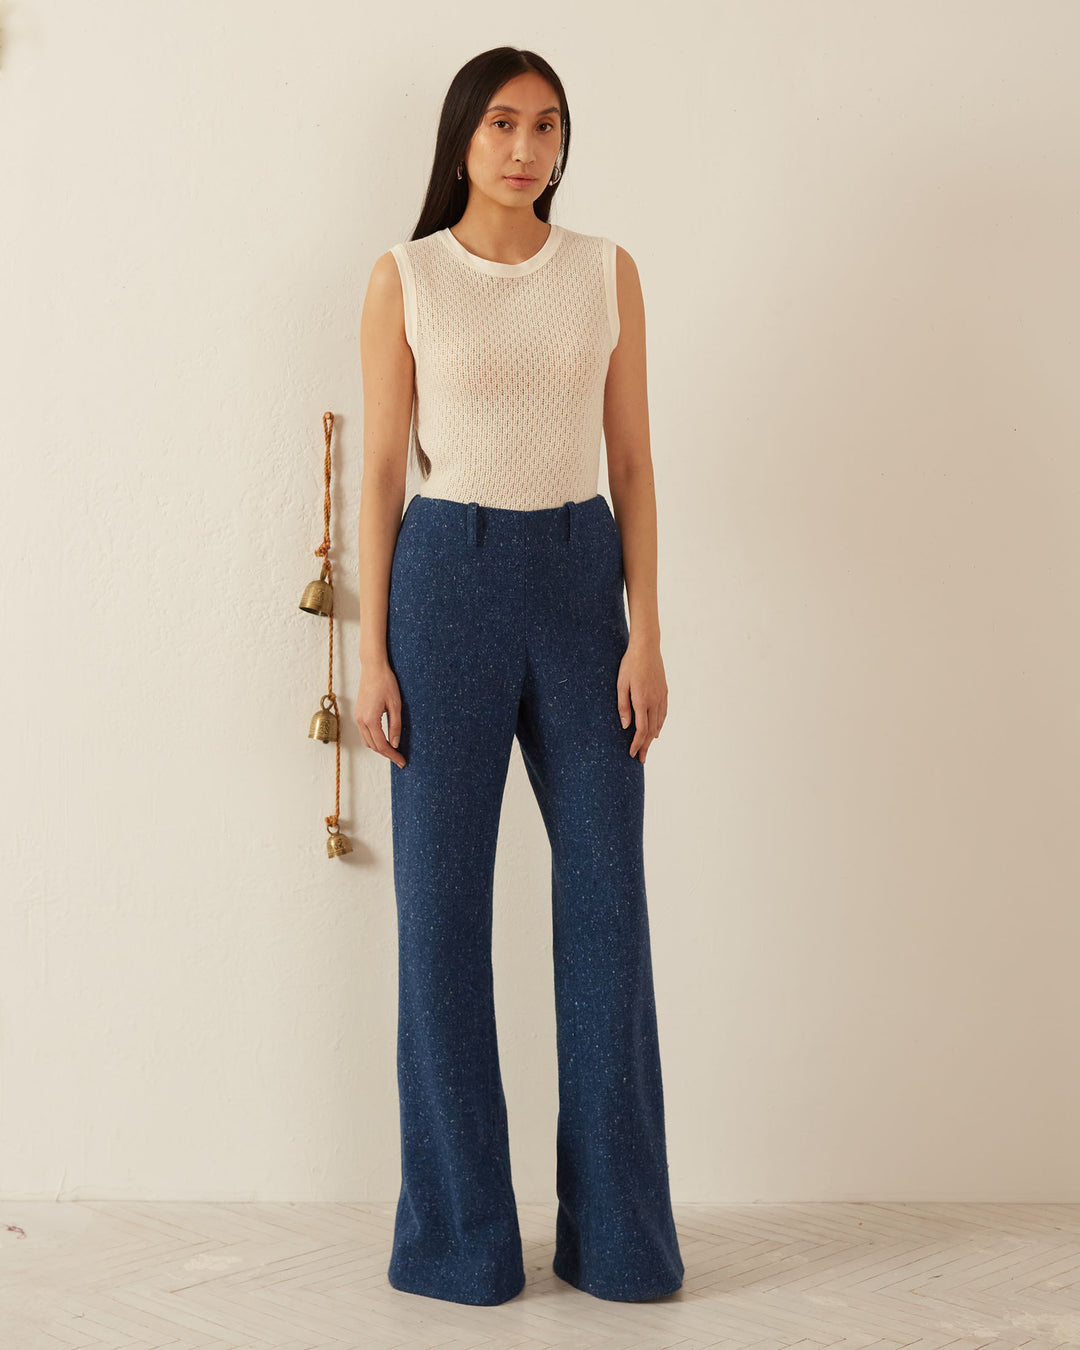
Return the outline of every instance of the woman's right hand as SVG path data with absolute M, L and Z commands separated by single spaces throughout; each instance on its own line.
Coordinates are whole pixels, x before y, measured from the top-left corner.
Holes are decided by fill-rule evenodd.
M 359 691 L 353 714 L 363 740 L 368 747 L 389 759 L 400 767 L 405 767 L 406 760 L 396 746 L 400 738 L 401 726 L 401 697 L 397 679 L 388 661 L 374 662 L 362 660 Z M 388 714 L 389 740 L 383 730 L 382 720 L 384 711 Z

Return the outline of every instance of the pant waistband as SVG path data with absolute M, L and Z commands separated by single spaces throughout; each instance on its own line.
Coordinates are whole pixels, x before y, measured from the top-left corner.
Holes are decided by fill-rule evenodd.
M 569 500 L 556 507 L 525 510 L 485 506 L 475 501 L 466 502 L 418 494 L 410 500 L 407 511 L 418 510 L 442 518 L 443 523 L 460 526 L 465 541 L 472 546 L 482 545 L 485 534 L 493 530 L 502 535 L 541 540 L 562 538 L 569 543 L 574 537 L 575 524 L 596 513 L 602 513 L 610 509 L 603 495 L 598 493 L 580 502 Z

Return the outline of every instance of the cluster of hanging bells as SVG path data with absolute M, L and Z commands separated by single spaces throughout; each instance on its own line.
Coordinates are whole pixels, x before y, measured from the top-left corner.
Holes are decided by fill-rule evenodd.
M 299 607 L 303 611 L 316 615 L 333 618 L 333 590 L 328 578 L 327 566 L 324 562 L 319 579 L 311 582 L 305 587 Z M 325 743 L 336 743 L 339 738 L 339 721 L 337 715 L 326 706 L 330 696 L 324 695 L 321 701 L 323 705 L 312 717 L 308 737 Z M 337 829 L 332 829 L 327 840 L 327 855 L 331 858 L 349 854 L 353 849 L 347 837 Z

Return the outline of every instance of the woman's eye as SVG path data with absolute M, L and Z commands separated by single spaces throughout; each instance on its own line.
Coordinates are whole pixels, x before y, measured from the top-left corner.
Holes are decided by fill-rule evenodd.
M 504 119 L 497 119 L 491 124 L 495 126 L 504 125 L 511 125 Z M 554 129 L 554 124 L 550 122 L 545 122 L 540 125 Z

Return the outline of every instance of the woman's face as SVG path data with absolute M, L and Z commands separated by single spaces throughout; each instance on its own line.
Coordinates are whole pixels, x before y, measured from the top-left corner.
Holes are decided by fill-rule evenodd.
M 555 90 L 536 72 L 527 72 L 505 83 L 494 94 L 469 145 L 466 157 L 466 170 L 470 183 L 470 192 L 478 190 L 503 205 L 530 207 L 547 187 L 560 149 L 562 134 L 562 119 Z M 515 175 L 525 176 L 529 181 L 515 181 Z

